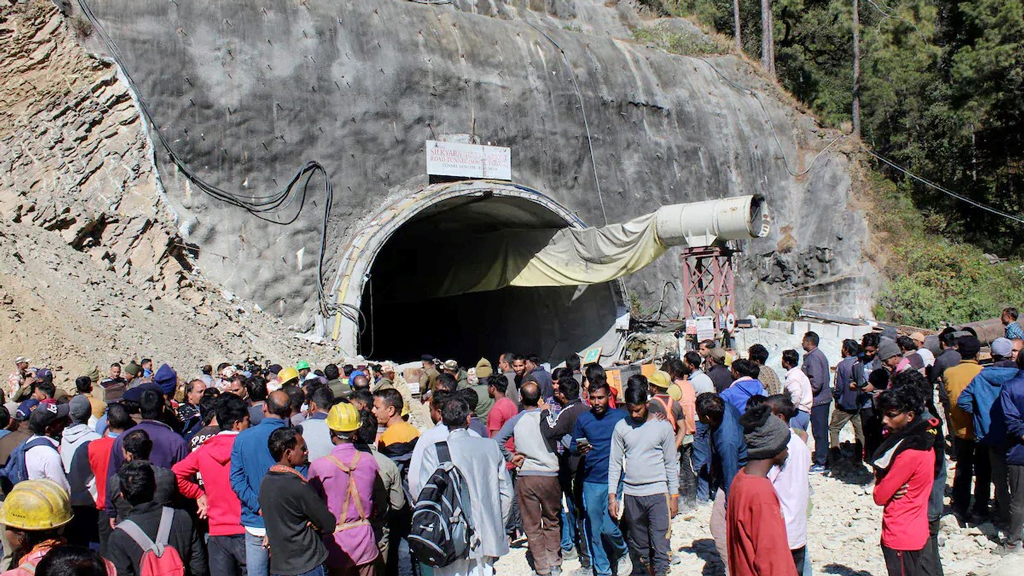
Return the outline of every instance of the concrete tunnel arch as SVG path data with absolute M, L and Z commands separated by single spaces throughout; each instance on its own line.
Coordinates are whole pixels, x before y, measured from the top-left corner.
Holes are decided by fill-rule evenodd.
M 436 254 L 438 238 L 459 238 L 498 229 L 587 228 L 586 224 L 566 207 L 537 190 L 507 182 L 476 180 L 429 185 L 385 204 L 342 248 L 342 259 L 331 290 L 337 309 L 324 325 L 324 331 L 344 353 L 401 362 L 413 360 L 426 353 L 472 365 L 482 356 L 495 362 L 500 353 L 510 350 L 522 353 L 537 353 L 542 359 L 560 363 L 567 354 L 602 345 L 605 356 L 614 353 L 622 339 L 616 328 L 629 320 L 625 286 L 621 279 L 587 286 L 547 287 L 506 287 L 498 290 L 416 300 L 390 301 L 387 288 L 395 282 L 415 282 L 418 274 L 450 274 L 459 265 Z

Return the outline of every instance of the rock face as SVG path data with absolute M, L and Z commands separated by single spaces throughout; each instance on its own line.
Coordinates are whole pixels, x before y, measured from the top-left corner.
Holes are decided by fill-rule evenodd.
M 328 232 L 328 270 L 336 269 L 341 248 L 359 226 L 373 219 L 384 200 L 424 186 L 424 141 L 445 133 L 472 133 L 482 142 L 512 147 L 513 180 L 540 190 L 593 225 L 631 218 L 665 204 L 752 193 L 764 194 L 774 210 L 771 236 L 742 246 L 737 279 L 740 312 L 754 299 L 774 304 L 797 296 L 817 307 L 853 315 L 868 313 L 871 283 L 860 260 L 867 232 L 862 216 L 849 206 L 849 160 L 834 148 L 820 153 L 835 137 L 777 97 L 748 64 L 734 57 L 684 58 L 630 41 L 630 29 L 644 24 L 631 3 L 594 0 L 533 1 L 459 0 L 444 6 L 390 0 L 339 2 L 262 3 L 251 0 L 165 3 L 93 0 L 89 2 L 122 52 L 126 64 L 168 141 L 189 165 L 216 186 L 263 195 L 281 187 L 305 160 L 317 159 L 330 170 L 336 192 Z M 323 204 L 319 184 L 313 181 L 301 217 L 292 226 L 274 226 L 199 193 L 180 176 L 158 151 L 161 178 L 181 236 L 198 246 L 197 266 L 211 278 L 302 330 L 310 329 L 316 309 L 315 266 Z M 677 248 L 626 283 L 642 302 L 656 307 L 667 282 L 664 308 L 670 316 L 679 315 L 681 267 Z M 592 137 L 600 195 L 588 143 L 583 111 Z M 297 202 L 276 216 L 285 219 L 295 213 Z
M 197 375 L 200 366 L 217 358 L 244 358 L 249 354 L 288 358 L 311 352 L 294 344 L 277 342 L 279 323 L 199 276 L 165 206 L 151 148 L 130 93 L 117 77 L 113 67 L 88 55 L 78 44 L 75 33 L 84 29 L 82 21 L 66 19 L 50 2 L 35 0 L 0 8 L 0 136 L 0 348 L 8 355 L 32 356 L 35 365 L 55 368 L 62 385 L 101 363 L 154 355 L 178 367 L 183 378 Z

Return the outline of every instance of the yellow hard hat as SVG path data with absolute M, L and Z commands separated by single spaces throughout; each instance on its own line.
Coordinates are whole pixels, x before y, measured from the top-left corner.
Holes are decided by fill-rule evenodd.
M 359 410 L 353 405 L 346 402 L 342 402 L 332 407 L 327 416 L 326 423 L 329 429 L 340 432 L 351 432 L 359 429 L 361 425 Z
M 24 530 L 49 530 L 65 525 L 70 522 L 73 516 L 68 494 L 61 486 L 50 480 L 25 480 L 16 484 L 0 508 L 0 523 L 6 526 Z
M 672 383 L 671 378 L 667 372 L 660 370 L 656 370 L 648 378 L 649 383 L 661 389 L 666 389 L 670 387 Z
M 288 382 L 291 380 L 300 378 L 298 372 L 296 368 L 290 366 L 282 369 L 278 374 L 278 380 L 283 384 Z

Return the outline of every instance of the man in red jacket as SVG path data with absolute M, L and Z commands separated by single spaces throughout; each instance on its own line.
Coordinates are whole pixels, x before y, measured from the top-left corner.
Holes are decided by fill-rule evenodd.
M 95 506 L 100 512 L 98 520 L 98 527 L 100 550 L 101 556 L 106 557 L 108 540 L 112 529 L 110 518 L 105 511 L 106 503 L 108 471 L 112 446 L 116 438 L 122 433 L 135 425 L 126 408 L 118 403 L 110 403 L 107 408 L 107 429 L 104 437 L 89 442 L 87 446 L 87 452 L 90 469 L 95 478 L 96 488 Z
M 250 426 L 247 402 L 236 395 L 226 394 L 219 398 L 215 408 L 217 422 L 221 432 L 206 441 L 183 460 L 173 466 L 180 492 L 188 498 L 197 500 L 199 517 L 208 519 L 210 536 L 208 546 L 210 574 L 233 576 L 246 575 L 245 532 L 240 520 L 241 504 L 230 483 L 231 450 L 238 433 Z M 202 477 L 202 487 L 195 481 L 196 472 Z
M 784 465 L 788 457 L 788 445 L 791 434 L 785 422 L 773 415 L 769 405 L 761 405 L 749 409 L 738 421 L 743 427 L 748 459 L 732 481 L 728 497 L 727 520 L 728 567 L 730 576 L 794 576 L 798 574 L 788 544 L 786 527 L 779 499 L 771 482 L 767 477 L 772 467 Z
M 886 436 L 870 463 L 875 470 L 876 482 L 873 494 L 875 503 L 884 507 L 882 525 L 881 546 L 889 576 L 925 576 L 925 566 L 938 566 L 938 558 L 926 558 L 925 555 L 937 553 L 931 546 L 926 548 L 929 538 L 928 506 L 935 474 L 936 456 L 934 451 L 936 428 L 921 416 L 925 410 L 925 402 L 920 391 L 912 386 L 899 386 L 883 391 L 878 400 Z

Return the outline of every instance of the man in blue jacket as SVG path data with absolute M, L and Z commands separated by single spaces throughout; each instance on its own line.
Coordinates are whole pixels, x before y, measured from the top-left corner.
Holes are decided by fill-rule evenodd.
M 726 505 L 731 484 L 738 471 L 747 463 L 747 451 L 742 427 L 739 423 L 740 413 L 735 407 L 717 394 L 705 393 L 698 396 L 696 400 L 696 409 L 699 420 L 707 426 L 711 432 L 711 477 L 710 484 L 711 492 L 715 494 L 710 525 L 716 548 L 724 564 L 728 557 L 726 541 L 727 530 L 726 521 Z
M 763 384 L 758 378 L 761 367 L 751 360 L 743 359 L 737 359 L 732 364 L 731 368 L 734 382 L 720 393 L 721 398 L 734 406 L 741 414 L 746 411 L 747 403 L 752 396 L 766 394 Z
M 1024 554 L 1024 545 L 1022 545 L 1022 531 L 1024 531 L 1024 354 L 1020 354 L 1017 363 L 1022 370 L 1012 379 L 1004 383 L 1000 391 L 999 403 L 1005 419 L 1007 448 L 1005 453 L 1010 492 L 1009 515 L 1009 535 L 1005 544 L 996 551 L 1002 554 L 1011 553 Z
M 847 423 L 852 423 L 857 444 L 855 452 L 855 462 L 860 463 L 865 439 L 860 412 L 868 396 L 863 390 L 867 383 L 864 367 L 859 358 L 860 347 L 856 340 L 848 339 L 843 341 L 841 352 L 843 358 L 837 366 L 832 395 L 835 402 L 835 410 L 832 414 L 829 432 L 831 464 L 837 462 L 840 457 L 840 433 Z
M 991 345 L 991 352 L 995 362 L 978 373 L 957 399 L 957 407 L 972 415 L 976 440 L 981 448 L 987 449 L 989 461 L 991 465 L 991 477 L 995 486 L 998 520 L 1005 523 L 1009 521 L 1009 508 L 1010 502 L 1006 450 L 1006 420 L 1000 396 L 1003 385 L 1016 377 L 1019 372 L 1014 362 L 1009 359 L 1012 349 L 1012 344 L 1007 338 L 996 338 Z
M 259 491 L 262 480 L 268 471 L 276 462 L 269 452 L 268 441 L 272 431 L 288 426 L 291 413 L 288 394 L 281 389 L 268 395 L 264 407 L 265 415 L 259 425 L 247 429 L 238 434 L 231 451 L 230 483 L 241 503 L 241 522 L 245 530 L 245 547 L 247 571 L 248 576 L 269 576 L 269 551 L 264 545 L 266 531 L 263 518 L 260 514 Z

